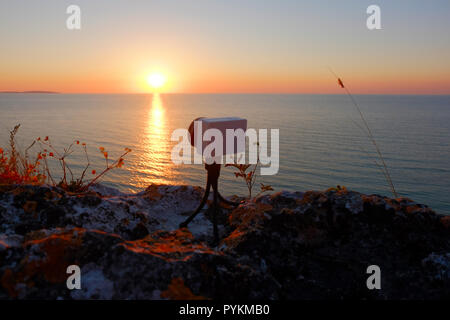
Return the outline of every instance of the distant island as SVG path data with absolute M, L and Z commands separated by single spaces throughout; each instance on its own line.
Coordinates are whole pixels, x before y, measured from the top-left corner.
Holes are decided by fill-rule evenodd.
M 24 94 L 22 93 L 31 94 L 59 94 L 59 92 L 49 91 L 42 91 L 38 90 L 36 91 L 0 91 L 0 93 L 9 93 Z

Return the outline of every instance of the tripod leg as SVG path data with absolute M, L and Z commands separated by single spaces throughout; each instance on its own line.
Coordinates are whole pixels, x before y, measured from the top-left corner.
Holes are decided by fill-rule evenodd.
M 220 210 L 219 202 L 218 198 L 219 198 L 218 186 L 218 182 L 219 181 L 215 180 L 212 182 L 213 194 L 213 214 L 213 222 L 214 240 L 215 244 L 218 244 L 219 240 L 218 229 L 217 222 L 217 218 L 218 210 Z
M 207 181 L 207 184 L 203 198 L 199 206 L 198 207 L 191 216 L 190 216 L 182 223 L 181 223 L 179 227 L 182 228 L 187 227 L 190 222 L 195 218 L 197 214 L 201 211 L 205 204 L 208 198 L 210 190 L 211 185 L 209 181 Z
M 233 202 L 226 199 L 219 193 L 218 194 L 219 200 L 226 204 L 233 206 L 236 206 L 240 204 L 237 202 Z

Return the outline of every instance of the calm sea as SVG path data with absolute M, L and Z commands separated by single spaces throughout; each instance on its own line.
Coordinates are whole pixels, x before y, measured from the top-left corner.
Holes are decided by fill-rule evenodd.
M 6 146 L 9 131 L 16 124 L 21 124 L 18 140 L 21 148 L 26 148 L 35 138 L 49 136 L 55 147 L 61 149 L 75 140 L 87 142 L 92 169 L 100 171 L 105 162 L 97 147 L 104 147 L 112 157 L 118 156 L 126 146 L 134 151 L 127 157 L 125 167 L 111 172 L 103 179 L 104 183 L 128 192 L 141 190 L 151 183 L 186 184 L 204 185 L 206 174 L 202 165 L 175 165 L 169 160 L 174 142 L 169 141 L 172 131 L 177 128 L 187 128 L 191 120 L 197 117 L 239 116 L 248 119 L 248 126 L 256 129 L 277 127 L 280 131 L 280 169 L 278 175 L 258 177 L 258 181 L 272 185 L 275 190 L 321 190 L 338 185 L 366 193 L 390 194 L 386 181 L 375 164 L 376 156 L 368 139 L 353 121 L 360 122 L 359 116 L 347 96 L 335 95 L 185 95 L 181 94 L 151 95 L 0 94 L 0 144 Z M 450 96 L 415 96 L 369 95 L 356 97 L 388 164 L 395 187 L 400 194 L 430 206 L 439 212 L 450 214 Z M 236 179 L 231 168 L 223 168 L 220 185 L 223 194 L 247 194 L 243 182 Z M 75 172 L 80 172 L 86 161 L 80 149 L 76 147 L 69 163 Z

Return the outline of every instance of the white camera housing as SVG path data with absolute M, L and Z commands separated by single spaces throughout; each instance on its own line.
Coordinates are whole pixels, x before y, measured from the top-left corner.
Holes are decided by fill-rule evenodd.
M 205 155 L 211 148 L 211 146 L 218 139 L 219 132 L 222 138 L 222 150 L 218 150 L 216 149 L 213 155 L 213 161 L 221 161 L 222 156 L 245 152 L 245 133 L 247 129 L 247 120 L 239 117 L 223 117 L 221 118 L 199 118 L 194 121 L 190 128 L 191 138 L 191 143 L 195 146 L 196 152 L 205 156 L 205 161 L 210 162 L 212 158 Z

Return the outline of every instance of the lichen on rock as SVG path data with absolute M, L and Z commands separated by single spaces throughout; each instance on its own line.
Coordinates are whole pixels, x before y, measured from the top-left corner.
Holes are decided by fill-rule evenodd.
M 405 198 L 393 199 L 376 195 L 367 195 L 341 188 L 332 188 L 324 191 L 291 192 L 283 191 L 247 200 L 235 208 L 225 207 L 218 219 L 221 238 L 219 245 L 213 246 L 211 215 L 206 209 L 185 229 L 178 229 L 179 225 L 200 202 L 203 191 L 200 187 L 184 186 L 152 185 L 140 193 L 127 194 L 97 184 L 84 194 L 71 194 L 50 186 L 0 186 L 0 299 L 267 299 L 429 299 L 450 297 L 450 234 L 448 216 L 439 215 L 426 206 Z M 379 265 L 382 271 L 382 290 L 369 291 L 366 286 L 368 265 Z M 80 265 L 82 290 L 69 290 L 66 286 L 67 266 Z

